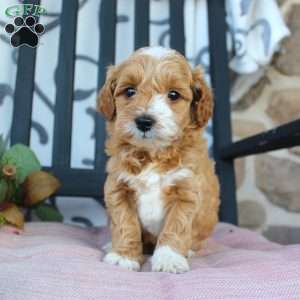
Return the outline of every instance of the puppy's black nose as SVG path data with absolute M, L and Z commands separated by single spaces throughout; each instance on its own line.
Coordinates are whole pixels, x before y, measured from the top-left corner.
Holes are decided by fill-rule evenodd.
M 150 131 L 153 126 L 155 122 L 155 121 L 151 116 L 147 115 L 142 115 L 138 117 L 135 120 L 136 125 L 138 129 L 144 132 Z

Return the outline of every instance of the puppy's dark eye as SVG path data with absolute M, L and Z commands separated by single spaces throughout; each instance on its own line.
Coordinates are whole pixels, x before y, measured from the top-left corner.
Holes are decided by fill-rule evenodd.
M 180 94 L 178 92 L 174 91 L 170 91 L 168 94 L 168 98 L 173 101 L 175 101 L 180 98 Z
M 128 98 L 129 98 L 135 95 L 136 93 L 136 89 L 133 87 L 127 87 L 124 91 L 125 96 Z

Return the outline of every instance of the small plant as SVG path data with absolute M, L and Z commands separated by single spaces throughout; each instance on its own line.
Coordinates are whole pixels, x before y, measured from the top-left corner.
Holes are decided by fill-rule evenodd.
M 0 224 L 10 224 L 22 229 L 24 225 L 24 211 L 29 208 L 42 220 L 49 221 L 62 221 L 63 217 L 56 207 L 46 204 L 45 200 L 56 192 L 60 188 L 60 183 L 56 177 L 46 172 L 41 170 L 41 165 L 33 151 L 28 147 L 21 144 L 17 144 L 6 150 L 2 136 L 0 136 Z

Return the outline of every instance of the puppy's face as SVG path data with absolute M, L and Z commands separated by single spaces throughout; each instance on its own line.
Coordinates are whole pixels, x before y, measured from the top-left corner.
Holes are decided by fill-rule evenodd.
M 179 139 L 186 127 L 197 128 L 205 126 L 212 113 L 212 98 L 210 90 L 205 83 L 200 69 L 192 70 L 183 56 L 172 50 L 161 48 L 143 48 L 134 53 L 128 60 L 117 66 L 113 66 L 109 68 L 106 81 L 99 94 L 98 103 L 98 108 L 103 114 L 107 120 L 113 123 L 113 129 L 112 133 L 134 145 L 144 147 L 169 146 L 174 140 Z

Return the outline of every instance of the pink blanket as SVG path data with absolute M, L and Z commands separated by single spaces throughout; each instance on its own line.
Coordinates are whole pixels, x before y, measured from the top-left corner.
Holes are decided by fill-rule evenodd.
M 282 246 L 272 243 L 255 233 L 226 224 L 219 224 L 213 236 L 208 242 L 205 248 L 194 257 L 190 259 L 191 271 L 184 274 L 173 274 L 149 272 L 149 262 L 143 268 L 143 272 L 131 272 L 100 262 L 104 252 L 99 249 L 109 240 L 108 230 L 104 228 L 96 229 L 85 229 L 66 225 L 43 223 L 31 223 L 26 225 L 26 231 L 19 233 L 10 227 L 5 227 L 0 230 L 0 300 L 111 300 L 159 300 L 163 299 L 170 300 L 184 299 L 188 300 L 213 299 L 273 299 L 300 299 L 300 245 Z

